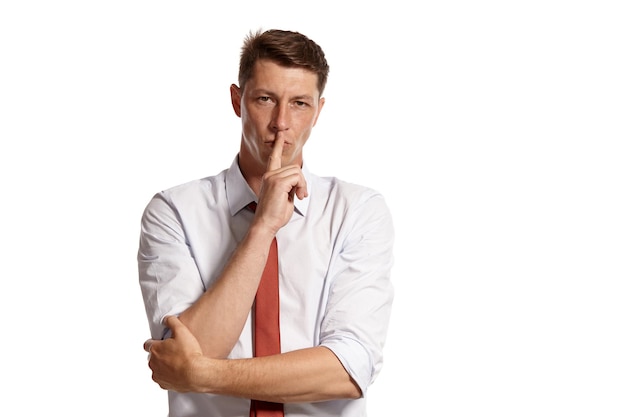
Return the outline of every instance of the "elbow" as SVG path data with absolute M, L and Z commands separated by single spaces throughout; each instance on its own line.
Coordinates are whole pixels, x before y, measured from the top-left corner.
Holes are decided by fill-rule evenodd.
M 347 388 L 346 393 L 346 398 L 354 400 L 362 398 L 363 394 L 360 388 L 356 382 L 351 378 L 350 383 Z

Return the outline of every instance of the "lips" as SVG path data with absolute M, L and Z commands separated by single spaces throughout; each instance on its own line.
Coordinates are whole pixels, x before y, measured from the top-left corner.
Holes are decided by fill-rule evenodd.
M 269 146 L 273 147 L 274 145 L 275 140 L 270 140 L 272 141 L 264 141 L 265 144 Z M 291 145 L 291 143 L 286 141 L 283 144 L 284 147 L 287 146 Z

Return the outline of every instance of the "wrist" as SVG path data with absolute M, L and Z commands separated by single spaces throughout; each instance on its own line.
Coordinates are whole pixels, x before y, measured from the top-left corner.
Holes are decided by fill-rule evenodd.
M 261 222 L 253 222 L 248 231 L 248 237 L 252 242 L 267 243 L 271 242 L 276 235 L 278 230 Z
M 220 361 L 206 356 L 198 356 L 192 363 L 188 370 L 188 379 L 190 386 L 191 392 L 214 393 L 218 390 L 214 384 L 220 380 L 216 372 L 217 372 L 216 363 Z

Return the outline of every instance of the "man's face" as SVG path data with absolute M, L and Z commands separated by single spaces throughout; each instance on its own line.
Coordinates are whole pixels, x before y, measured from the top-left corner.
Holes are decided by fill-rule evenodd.
M 242 139 L 239 160 L 242 170 L 252 175 L 258 175 L 264 172 L 275 140 L 279 137 L 284 138 L 282 165 L 302 164 L 302 150 L 316 122 L 325 100 L 319 97 L 316 74 L 305 69 L 284 67 L 268 60 L 256 61 L 252 77 L 247 82 L 243 92 L 236 86 L 231 86 L 231 97 L 236 114 L 242 119 Z

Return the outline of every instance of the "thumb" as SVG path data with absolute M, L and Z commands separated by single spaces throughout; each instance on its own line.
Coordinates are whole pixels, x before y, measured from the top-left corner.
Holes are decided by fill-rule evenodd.
M 187 327 L 177 316 L 169 316 L 165 318 L 165 322 L 166 326 L 170 328 L 171 332 L 171 337 L 179 340 L 189 345 L 193 344 L 199 346 L 197 340 L 190 330 Z
M 192 351 L 196 354 L 202 355 L 202 350 L 198 341 L 191 331 L 189 329 L 178 317 L 174 316 L 169 316 L 165 318 L 165 322 L 166 326 L 170 328 L 171 332 L 171 338 L 176 340 L 180 342 L 187 350 Z
M 167 316 L 164 321 L 167 328 L 168 327 L 171 331 L 172 337 L 176 337 L 176 334 L 181 332 L 182 330 L 181 329 L 186 327 L 184 325 L 177 316 Z

